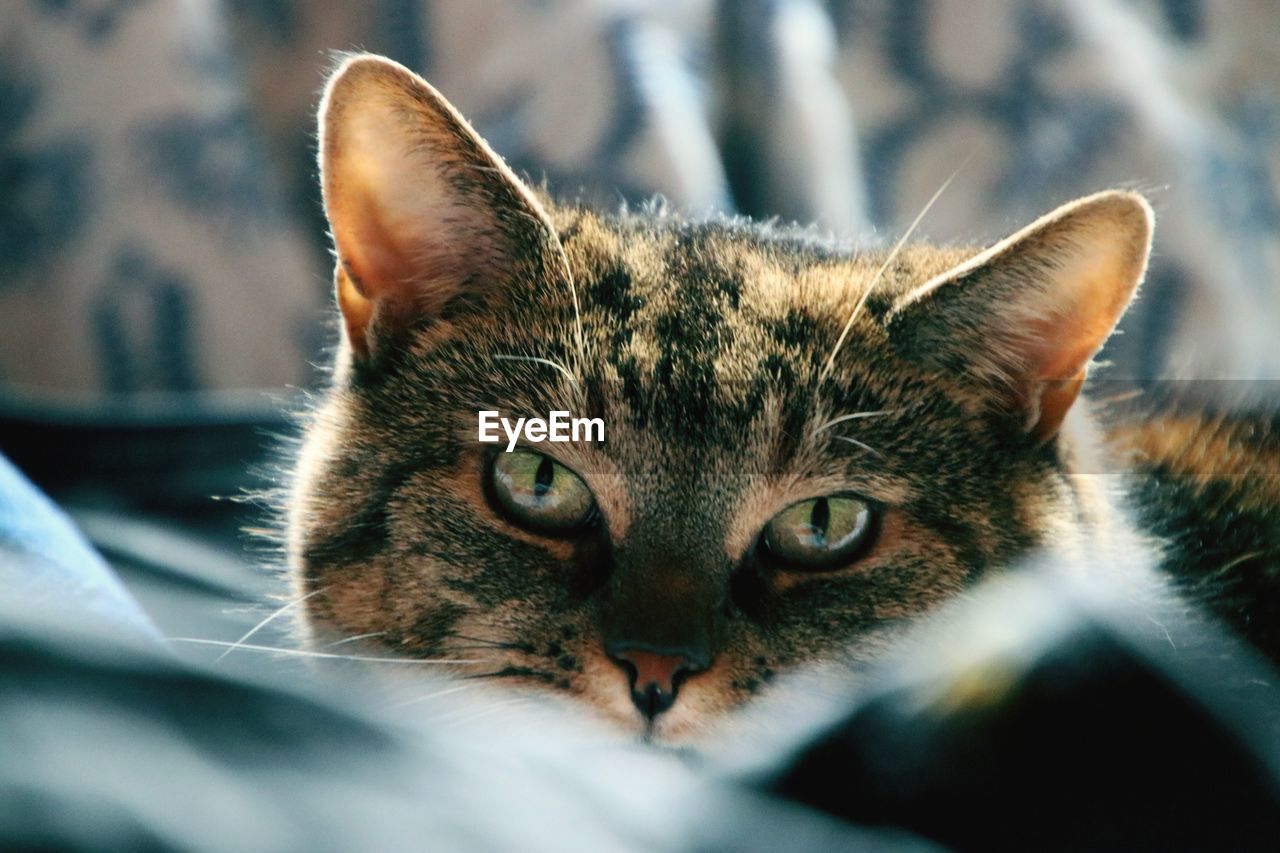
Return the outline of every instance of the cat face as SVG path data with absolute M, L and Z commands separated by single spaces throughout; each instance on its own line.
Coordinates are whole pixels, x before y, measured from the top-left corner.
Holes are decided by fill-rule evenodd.
M 631 731 L 673 741 L 696 737 L 791 668 L 831 659 L 873 660 L 898 628 L 1035 547 L 1068 547 L 1103 519 L 1072 476 L 1072 407 L 1088 361 L 1109 334 L 1142 277 L 1150 228 L 1149 208 L 1132 194 L 1106 193 L 1071 204 L 983 253 L 913 246 L 896 253 L 848 253 L 801 232 L 726 220 L 692 223 L 657 209 L 611 217 L 553 204 L 525 188 L 433 88 L 393 62 L 362 56 L 347 61 L 330 82 L 321 116 L 325 201 L 336 243 L 338 300 L 345 326 L 332 389 L 308 429 L 288 519 L 291 569 L 311 635 L 332 641 L 354 636 L 401 655 L 466 661 L 459 675 L 572 696 Z M 493 445 L 477 440 L 481 410 L 516 419 L 559 411 L 602 420 L 605 440 Z

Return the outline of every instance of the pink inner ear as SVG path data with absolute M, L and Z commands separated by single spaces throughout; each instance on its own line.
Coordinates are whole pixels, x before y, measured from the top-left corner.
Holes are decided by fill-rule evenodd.
M 327 163 L 329 183 L 329 215 L 340 259 L 361 294 L 371 300 L 436 311 L 458 283 L 464 258 L 459 257 L 459 244 L 465 243 L 475 252 L 486 239 L 484 223 L 475 215 L 444 200 L 446 186 L 437 172 L 437 164 L 424 160 L 405 137 L 415 132 L 378 112 L 366 117 L 367 110 L 354 110 L 350 121 L 366 119 Z
M 1086 229 L 1084 240 L 1086 248 L 1078 249 L 1055 275 L 1055 284 L 1046 296 L 1050 303 L 1046 306 L 1052 319 L 1032 321 L 1028 355 L 1030 359 L 1031 379 L 1058 380 L 1074 379 L 1084 372 L 1090 360 L 1102 347 L 1128 306 L 1142 274 L 1141 261 L 1136 267 L 1131 259 L 1125 256 L 1129 247 L 1097 229 Z
M 1090 361 L 1102 347 L 1125 311 L 1142 275 L 1145 253 L 1134 263 L 1132 247 L 1105 229 L 1096 227 L 1083 227 L 1084 234 L 1078 237 L 1080 246 L 1054 275 L 1055 285 L 1046 296 L 1058 298 L 1058 304 L 1050 304 L 1052 319 L 1030 321 L 1025 351 L 1029 361 L 1024 382 L 1037 396 L 1036 419 L 1031 431 L 1043 442 L 1056 434 L 1083 387 Z
M 448 300 L 463 284 L 462 266 L 458 257 L 438 240 L 426 236 L 426 227 L 392 229 L 387 226 L 385 212 L 365 198 L 358 206 L 367 214 L 355 218 L 357 225 L 343 236 L 336 236 L 340 261 L 337 280 L 339 305 L 344 317 L 349 339 L 358 355 L 367 356 L 371 348 L 370 324 L 375 323 L 381 330 L 393 333 L 420 318 L 438 315 Z
M 397 298 L 398 276 L 409 276 L 408 264 L 399 243 L 388 230 L 383 221 L 383 212 L 370 193 L 362 189 L 351 192 L 335 205 L 330 217 L 334 220 L 335 242 L 340 260 L 360 294 L 368 299 Z
M 370 346 L 370 324 L 386 332 L 438 313 L 461 288 L 484 288 L 477 298 L 501 298 L 500 289 L 518 285 L 511 273 L 531 263 L 526 246 L 554 239 L 554 231 L 537 201 L 447 101 L 419 76 L 389 60 L 366 56 L 349 59 L 330 80 L 321 108 L 321 154 L 325 206 L 339 256 L 338 297 L 352 344 L 358 353 Z
M 362 295 L 372 300 L 397 304 L 406 309 L 437 311 L 463 284 L 467 259 L 459 251 L 463 248 L 470 249 L 472 265 L 478 266 L 492 254 L 487 247 L 491 240 L 485 232 L 485 223 L 463 211 L 433 212 L 416 217 L 380 206 L 371 194 L 362 193 L 356 202 L 357 211 L 348 227 L 335 235 L 340 259 Z
M 1073 379 L 1085 370 L 1089 361 L 1101 347 L 1110 331 L 1110 325 L 1100 328 L 1099 324 L 1083 321 L 1079 318 L 1065 317 L 1055 321 L 1047 321 L 1033 324 L 1032 336 L 1028 345 L 1029 373 L 1028 379 L 1051 381 Z

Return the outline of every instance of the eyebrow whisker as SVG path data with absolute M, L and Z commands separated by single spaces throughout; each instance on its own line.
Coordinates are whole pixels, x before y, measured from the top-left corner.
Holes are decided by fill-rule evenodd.
M 533 649 L 532 645 L 525 643 L 515 643 L 505 642 L 467 635 L 453 633 L 449 637 L 486 645 L 486 646 L 517 651 L 528 653 L 532 653 Z
M 940 197 L 972 158 L 972 153 L 941 185 L 920 211 L 877 270 L 854 306 L 835 344 L 819 377 L 819 383 L 824 382 L 834 367 L 835 359 L 846 339 L 854 323 L 889 266 L 896 260 L 907 242 L 925 217 Z
M 506 361 L 527 362 L 540 364 L 554 368 L 566 377 L 571 382 L 576 384 L 579 380 L 568 368 L 556 361 L 545 357 L 498 354 L 492 356 L 493 360 Z
M 389 704 L 386 709 L 400 709 L 448 695 L 474 689 L 483 685 L 475 683 L 464 683 L 417 696 L 413 698 Z
M 896 410 L 887 410 L 882 410 L 857 412 L 844 415 L 830 420 L 818 427 L 814 431 L 814 435 L 819 434 L 841 423 L 853 420 L 890 415 L 896 413 Z
M 841 435 L 832 436 L 837 440 L 847 442 L 878 456 L 884 455 L 865 443 L 849 436 Z

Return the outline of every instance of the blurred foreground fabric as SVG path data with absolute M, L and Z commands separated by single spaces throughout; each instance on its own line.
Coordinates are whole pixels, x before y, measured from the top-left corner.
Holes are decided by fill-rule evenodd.
M 752 711 L 763 724 L 696 761 L 622 742 L 565 709 L 467 691 L 427 669 L 399 682 L 348 669 L 296 668 L 255 642 L 206 665 L 184 659 L 179 643 L 160 644 L 94 555 L 48 502 L 0 460 L 0 846 L 3 850 L 459 850 L 592 851 L 1273 850 L 1280 830 L 1280 684 L 1273 669 L 1187 607 L 1135 606 L 1124 567 L 1112 566 L 1088 581 L 1067 567 L 1040 566 L 983 584 L 930 624 L 919 626 L 900 654 L 856 681 L 828 671 L 818 685 L 799 683 Z M 248 671 L 230 666 L 243 657 L 255 663 Z M 382 667 L 424 662 L 391 658 Z M 9 573 L 15 554 L 23 573 Z

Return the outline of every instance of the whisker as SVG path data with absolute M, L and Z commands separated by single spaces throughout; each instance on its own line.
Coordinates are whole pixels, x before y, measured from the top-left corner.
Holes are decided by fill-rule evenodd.
M 232 647 L 244 650 L 281 655 L 365 662 L 375 662 L 396 664 L 457 665 L 474 664 L 475 661 L 447 659 L 423 659 L 402 657 L 346 655 L 243 643 L 236 643 L 198 638 L 173 637 L 167 639 L 170 642 L 221 647 Z
M 534 704 L 533 700 L 527 697 L 515 697 L 488 703 L 481 707 L 474 709 L 459 709 L 433 717 L 431 721 L 433 725 L 444 724 L 457 724 L 463 722 L 470 722 L 504 708 L 527 706 Z M 470 716 L 465 716 L 470 712 Z
M 387 632 L 372 632 L 370 633 L 360 634 L 352 636 L 327 644 L 322 648 L 330 648 L 361 640 L 384 636 Z
M 837 440 L 843 441 L 854 445 L 876 455 L 882 455 L 881 453 L 865 443 L 849 436 L 837 435 L 833 437 Z
M 467 679 L 490 679 L 526 677 L 536 679 L 548 683 L 555 682 L 556 676 L 548 672 L 525 667 L 507 666 L 500 670 L 484 673 L 478 673 L 458 676 Z
M 219 662 L 237 648 L 278 617 L 297 605 L 313 597 L 326 591 L 329 587 L 322 587 L 287 603 L 277 609 L 259 622 L 228 647 L 224 652 L 215 659 L 215 663 Z
M 562 263 L 563 269 L 570 291 L 573 306 L 579 363 L 579 368 L 585 368 L 586 364 L 585 341 L 578 295 L 572 269 L 562 249 L 558 253 Z
M 482 686 L 474 683 L 464 683 L 418 696 L 408 700 L 392 703 L 386 706 L 387 709 L 400 709 L 444 696 L 468 690 L 472 690 Z
M 879 410 L 871 411 L 857 412 L 841 416 L 828 421 L 814 430 L 814 435 L 820 434 L 828 429 L 837 425 L 851 420 L 883 416 L 897 413 L 896 410 Z
M 1177 649 L 1177 645 L 1165 624 L 1159 620 L 1153 617 L 1148 617 L 1148 620 L 1158 628 L 1160 629 L 1163 634 L 1165 639 L 1176 652 Z
M 568 368 L 551 359 L 541 357 L 497 354 L 492 357 L 496 360 L 509 361 L 529 362 L 541 364 L 552 367 L 564 375 L 570 382 L 577 383 L 578 379 Z
M 529 653 L 528 649 L 505 644 L 487 643 L 478 643 L 466 645 L 447 643 L 443 650 L 450 652 L 457 651 L 466 651 L 479 649 L 490 650 L 511 650 Z
M 519 651 L 532 654 L 533 648 L 530 644 L 524 643 L 517 643 L 503 642 L 490 639 L 458 634 L 450 634 L 450 638 L 462 639 L 476 643 L 482 643 L 489 646 L 504 649 Z
M 942 184 L 927 202 L 898 241 L 874 275 L 854 306 L 843 328 L 819 378 L 819 384 L 826 380 L 834 366 L 835 358 L 843 345 L 853 325 L 882 276 L 897 257 L 918 226 L 943 193 L 972 158 L 971 153 Z
M 1214 570 L 1213 574 L 1217 576 L 1224 575 L 1237 566 L 1266 555 L 1269 549 L 1262 549 L 1237 556 Z

